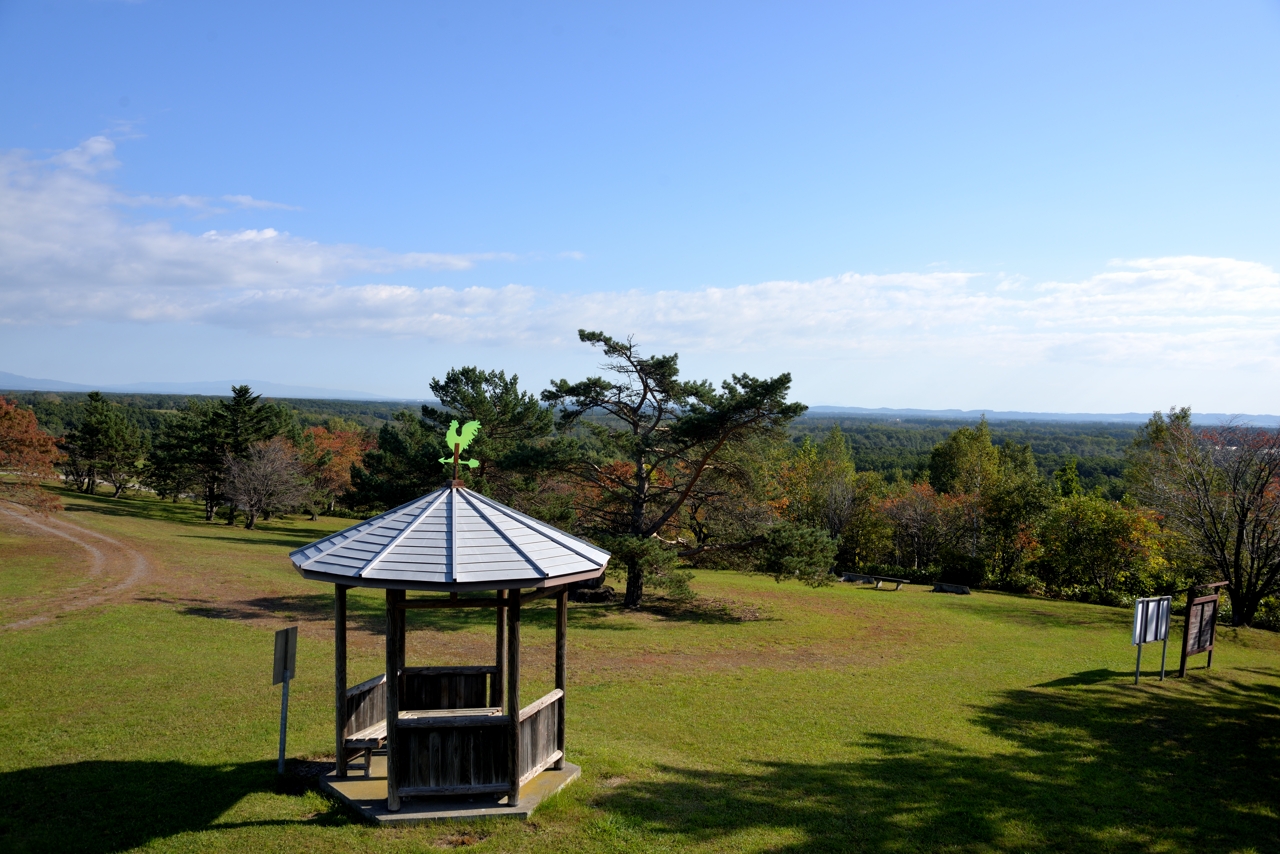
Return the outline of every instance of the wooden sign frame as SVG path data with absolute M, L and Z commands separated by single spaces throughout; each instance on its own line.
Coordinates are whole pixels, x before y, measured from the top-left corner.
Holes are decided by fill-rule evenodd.
M 1230 582 L 1217 582 L 1210 584 L 1194 586 L 1187 591 L 1188 597 L 1179 676 L 1185 678 L 1189 656 L 1208 652 L 1206 669 L 1211 668 L 1215 638 L 1221 588 L 1228 586 Z M 1211 594 L 1200 596 L 1195 596 L 1195 591 L 1203 589 L 1213 590 Z

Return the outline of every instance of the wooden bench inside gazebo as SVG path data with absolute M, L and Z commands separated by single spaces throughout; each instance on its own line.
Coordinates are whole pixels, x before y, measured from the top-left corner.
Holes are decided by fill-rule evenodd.
M 568 585 L 600 577 L 609 558 L 608 552 L 470 490 L 456 479 L 435 492 L 290 553 L 295 566 L 304 577 L 335 585 L 335 770 L 321 781 L 325 788 L 375 820 L 388 821 L 531 813 L 537 801 L 571 781 L 580 771 L 565 761 L 566 643 Z M 461 666 L 410 666 L 406 661 L 406 614 L 410 609 L 493 609 L 496 646 L 492 663 Z M 356 586 L 386 590 L 386 673 L 352 687 L 347 687 L 347 591 Z M 547 694 L 521 707 L 520 634 L 522 607 L 543 596 L 556 599 L 555 688 Z M 377 772 L 385 750 L 385 791 Z

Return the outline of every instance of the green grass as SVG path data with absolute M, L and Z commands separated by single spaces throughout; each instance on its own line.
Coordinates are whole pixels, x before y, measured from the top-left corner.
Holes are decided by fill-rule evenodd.
M 43 544 L 30 537 L 0 533 L 0 553 L 6 556 L 4 569 L 0 576 L 0 600 L 29 597 L 58 590 L 67 584 L 58 571 L 58 557 L 39 547 Z
M 814 590 L 733 574 L 698 574 L 694 587 L 711 604 L 630 614 L 605 606 L 572 606 L 570 614 L 569 758 L 584 767 L 584 777 L 525 822 L 507 821 L 389 830 L 366 827 L 315 793 L 276 794 L 273 762 L 279 695 L 270 685 L 271 629 L 296 621 L 302 625 L 290 731 L 290 755 L 315 758 L 331 751 L 330 595 L 291 571 L 286 550 L 346 524 L 337 520 L 271 522 L 258 532 L 204 524 L 191 507 L 151 501 L 68 498 L 70 519 L 139 544 L 165 569 L 135 603 L 87 610 L 0 637 L 0 851 L 424 851 L 473 841 L 475 851 L 1080 851 L 1279 851 L 1280 636 L 1247 630 L 1223 632 L 1211 672 L 1199 657 L 1189 679 L 1157 681 L 1158 650 L 1147 649 L 1144 684 L 1134 688 L 1126 611 L 1002 595 L 941 596 L 913 586 L 896 593 L 843 586 Z M 410 663 L 474 662 L 491 654 L 491 616 L 419 611 L 411 614 Z M 382 630 L 379 594 L 352 595 L 353 681 L 381 671 L 381 648 L 367 635 Z M 530 699 L 550 685 L 552 611 L 544 601 L 529 609 L 525 632 Z M 763 618 L 740 623 L 727 614 L 748 605 Z M 10 546 L 0 543 L 0 585 L 8 571 Z

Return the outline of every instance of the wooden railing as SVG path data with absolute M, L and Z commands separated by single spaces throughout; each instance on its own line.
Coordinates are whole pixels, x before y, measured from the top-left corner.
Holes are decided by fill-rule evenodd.
M 497 678 L 497 668 L 493 666 L 454 666 L 450 667 L 407 667 L 403 669 L 399 689 L 399 709 L 404 710 L 424 710 L 470 708 L 480 708 L 489 706 L 492 693 L 491 680 Z
M 346 690 L 346 722 L 343 732 L 344 737 L 350 736 L 380 721 L 386 721 L 386 676 L 382 674 Z
M 487 709 L 461 707 L 456 713 L 404 712 L 397 727 L 396 785 L 400 796 L 483 794 L 509 792 L 508 741 L 512 728 L 509 716 Z M 524 784 L 560 759 L 562 754 L 558 740 L 559 723 L 563 710 L 564 691 L 556 689 L 521 710 L 518 717 L 520 744 L 520 783 Z
M 511 727 L 509 715 L 497 714 L 498 710 L 462 709 L 451 715 L 450 710 L 402 712 L 397 727 L 396 787 L 400 796 L 481 794 L 506 792 L 510 789 L 507 748 Z
M 564 707 L 564 690 L 555 689 L 546 695 L 522 709 L 519 714 L 520 762 L 520 785 L 524 784 L 560 759 L 563 755 L 558 735 L 560 722 Z
M 397 726 L 396 788 L 401 796 L 484 794 L 507 792 L 510 788 L 507 752 L 511 727 L 510 717 L 488 707 L 498 672 L 496 666 L 404 667 L 400 682 L 400 716 Z M 456 710 L 462 714 L 447 714 Z

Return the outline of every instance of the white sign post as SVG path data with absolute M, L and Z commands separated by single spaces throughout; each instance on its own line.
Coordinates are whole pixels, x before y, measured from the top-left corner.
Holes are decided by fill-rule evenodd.
M 283 683 L 279 743 L 278 774 L 284 774 L 289 688 L 289 683 L 295 674 L 297 637 L 297 626 L 277 631 L 275 637 L 275 650 L 273 674 L 273 685 Z
M 1135 685 L 1139 681 L 1141 666 L 1142 647 L 1144 643 L 1163 642 L 1160 680 L 1164 680 L 1168 637 L 1170 622 L 1172 597 L 1168 596 L 1137 599 L 1135 609 L 1132 644 L 1137 646 L 1137 662 L 1135 670 Z

